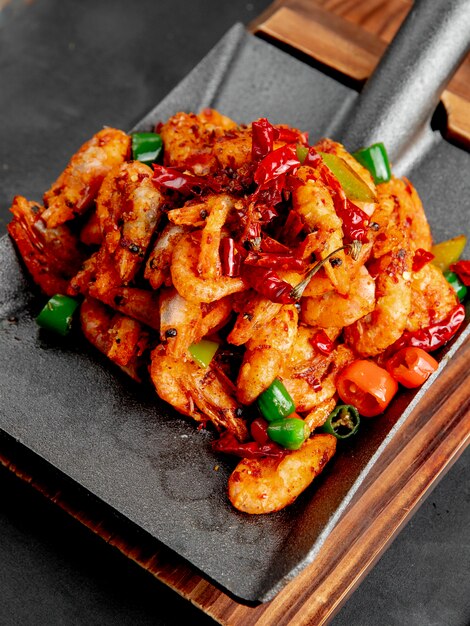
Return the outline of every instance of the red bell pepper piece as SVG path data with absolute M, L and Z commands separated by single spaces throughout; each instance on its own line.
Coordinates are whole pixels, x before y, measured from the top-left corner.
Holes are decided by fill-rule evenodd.
M 412 271 L 417 272 L 423 268 L 427 263 L 431 261 L 434 257 L 432 253 L 421 248 L 418 248 L 415 252 L 413 257 L 412 266 Z
M 462 260 L 450 265 L 450 270 L 456 273 L 465 286 L 470 287 L 470 260 Z
M 311 339 L 312 344 L 321 354 L 325 355 L 329 355 L 333 351 L 334 347 L 334 343 L 327 335 L 324 330 L 318 330 L 315 334 Z

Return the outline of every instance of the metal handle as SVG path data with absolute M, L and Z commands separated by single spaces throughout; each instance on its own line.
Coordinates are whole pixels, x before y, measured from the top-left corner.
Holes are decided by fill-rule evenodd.
M 385 144 L 391 160 L 396 163 L 402 159 L 405 153 L 429 124 L 442 92 L 460 64 L 470 47 L 470 0 L 417 0 L 373 74 L 369 79 L 347 118 L 347 122 L 339 131 L 339 136 L 349 149 L 353 150 L 380 141 Z

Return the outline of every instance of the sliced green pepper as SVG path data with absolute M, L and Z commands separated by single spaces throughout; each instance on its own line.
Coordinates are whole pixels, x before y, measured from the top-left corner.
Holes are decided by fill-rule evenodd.
M 462 234 L 451 239 L 438 243 L 431 248 L 431 251 L 434 256 L 432 263 L 441 269 L 443 272 L 449 269 L 450 265 L 457 262 L 462 254 L 466 244 L 467 238 Z
M 360 423 L 360 418 L 358 410 L 354 406 L 348 405 L 338 405 L 330 414 L 321 429 L 322 431 L 333 435 L 338 439 L 346 439 L 353 435 L 358 431 Z
M 363 148 L 353 153 L 354 158 L 366 168 L 371 174 L 376 185 L 377 184 L 386 182 L 391 179 L 391 169 L 387 153 L 383 143 L 377 143 L 365 148 Z
M 271 440 L 288 449 L 293 450 L 299 449 L 304 442 L 309 436 L 310 432 L 306 423 L 301 418 L 284 418 L 279 420 L 273 421 L 267 426 L 267 434 Z
M 60 294 L 56 294 L 49 300 L 36 319 L 37 324 L 43 328 L 57 333 L 63 336 L 67 335 L 71 329 L 73 315 L 79 303 L 73 298 Z
M 303 164 L 308 154 L 309 150 L 309 148 L 303 145 L 299 144 L 297 144 L 296 149 L 296 153 L 299 160 L 301 164 Z
M 144 133 L 136 133 L 132 134 L 132 155 L 134 159 L 149 165 L 157 161 L 161 156 L 163 149 L 163 144 L 160 134 L 149 132 Z
M 449 270 L 445 270 L 443 274 L 446 279 L 449 283 L 454 289 L 461 303 L 465 298 L 467 294 L 467 288 L 463 282 L 460 279 L 456 273 Z
M 268 422 L 272 422 L 281 418 L 286 417 L 295 411 L 295 406 L 293 400 L 280 380 L 275 379 L 271 385 L 258 397 L 257 404 L 262 414 Z
M 319 152 L 325 164 L 337 178 L 348 198 L 353 201 L 372 202 L 376 200 L 375 195 L 369 187 L 348 164 L 344 159 L 334 154 Z
M 194 360 L 202 367 L 207 368 L 213 358 L 219 347 L 219 343 L 209 340 L 203 339 L 196 344 L 192 344 L 189 348 L 189 351 Z

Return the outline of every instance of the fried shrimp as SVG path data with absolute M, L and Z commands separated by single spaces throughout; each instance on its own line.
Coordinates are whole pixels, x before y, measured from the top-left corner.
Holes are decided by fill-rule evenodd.
M 52 228 L 83 214 L 90 206 L 97 194 L 104 177 L 115 166 L 123 162 L 128 158 L 130 151 L 130 136 L 123 132 L 112 128 L 104 128 L 82 146 L 72 158 L 64 171 L 43 197 L 45 208 L 41 215 L 48 228 Z
M 237 397 L 242 404 L 250 404 L 271 384 L 278 374 L 281 368 L 283 360 L 289 352 L 297 334 L 298 318 L 296 307 L 292 305 L 284 305 L 276 317 L 271 320 L 264 328 L 259 330 L 247 343 L 247 347 L 237 381 Z
M 97 211 L 105 244 L 114 261 L 118 273 L 123 283 L 127 284 L 134 278 L 144 259 L 152 236 L 161 216 L 161 208 L 164 200 L 162 195 L 151 182 L 152 170 L 145 164 L 134 161 L 130 163 L 124 163 L 107 175 L 102 184 L 96 201 Z
M 33 279 L 47 295 L 51 296 L 57 293 L 66 293 L 69 281 L 79 269 L 84 258 L 84 253 L 79 244 L 78 240 L 72 233 L 67 226 L 63 225 L 52 228 L 48 228 L 41 217 L 41 206 L 34 202 L 30 202 L 22 196 L 16 196 L 10 209 L 13 214 L 13 219 L 8 226 L 8 231 L 15 243 Z
M 234 507 L 243 512 L 253 514 L 262 514 L 277 511 L 293 503 L 298 496 L 307 488 L 334 454 L 336 447 L 336 439 L 330 434 L 316 434 L 304 444 L 299 450 L 293 451 L 281 458 L 243 459 L 237 466 L 231 475 L 229 481 L 228 490 L 229 498 Z
M 318 260 L 322 260 L 335 250 L 343 246 L 343 236 L 342 223 L 335 211 L 333 200 L 326 186 L 320 181 L 310 178 L 310 168 L 300 167 L 297 175 L 304 182 L 293 191 L 293 208 L 301 217 L 310 232 L 308 249 L 316 255 Z M 345 270 L 345 254 L 343 250 L 334 255 L 337 260 L 334 264 L 330 262 L 325 264 L 325 271 L 333 286 L 342 294 L 346 294 L 349 288 L 347 272 Z
M 419 196 L 408 180 L 393 178 L 375 186 L 376 172 L 367 169 L 341 144 L 326 138 L 309 147 L 307 134 L 287 125 L 273 125 L 264 117 L 242 126 L 211 108 L 197 113 L 179 112 L 156 126 L 154 141 L 164 147 L 151 167 L 130 157 L 131 136 L 115 129 L 105 128 L 83 145 L 44 197 L 45 207 L 16 195 L 9 232 L 32 278 L 51 299 L 43 311 L 64 302 L 72 310 L 79 304 L 83 336 L 133 379 L 151 383 L 160 399 L 214 432 L 213 451 L 242 458 L 229 478 L 228 495 L 233 506 L 246 514 L 275 512 L 291 504 L 335 454 L 336 438 L 355 436 L 359 421 L 356 411 L 371 418 L 386 410 L 400 383 L 424 381 L 428 373 L 412 371 L 417 343 L 430 352 L 448 341 L 464 319 L 464 308 L 441 271 L 429 263 L 432 238 Z M 392 373 L 391 362 L 405 353 L 411 358 L 400 364 L 400 378 Z M 150 136 L 132 137 L 134 146 Z M 367 164 L 367 147 L 360 156 Z
M 373 311 L 375 307 L 375 281 L 363 265 L 352 282 L 349 292 L 344 296 L 335 291 L 331 291 L 316 297 L 303 297 L 301 303 L 301 320 L 311 326 L 318 326 L 323 328 L 334 327 L 342 328 L 350 325 Z
M 80 319 L 83 332 L 88 341 L 134 379 L 140 382 L 141 378 L 139 372 L 143 365 L 142 356 L 148 345 L 148 336 L 138 322 L 108 309 L 105 305 L 91 298 L 86 298 L 80 307 Z
M 241 442 L 247 438 L 247 430 L 245 422 L 239 415 L 240 407 L 226 381 L 219 373 L 212 369 L 204 370 L 192 362 L 167 356 L 161 346 L 153 351 L 151 359 L 150 374 L 158 395 L 182 413 L 200 422 L 205 422 L 209 419 L 218 429 L 226 429 L 237 437 Z
M 201 249 L 201 232 L 197 232 L 184 235 L 176 245 L 173 253 L 171 267 L 171 276 L 173 284 L 181 296 L 189 301 L 209 303 L 234 293 L 244 290 L 247 286 L 246 281 L 241 277 L 220 276 L 215 278 L 203 278 L 198 271 Z

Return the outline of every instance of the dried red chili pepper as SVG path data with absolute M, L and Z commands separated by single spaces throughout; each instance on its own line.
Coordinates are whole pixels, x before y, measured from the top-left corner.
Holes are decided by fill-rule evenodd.
M 293 270 L 301 270 L 305 269 L 305 263 L 303 259 L 294 256 L 292 252 L 280 254 L 266 252 L 249 252 L 244 261 L 245 265 L 274 269 Z
M 222 269 L 222 274 L 231 277 L 235 277 L 240 275 L 241 264 L 246 252 L 242 246 L 235 242 L 233 238 L 226 237 L 221 240 L 219 249 L 219 253 Z
M 412 271 L 417 272 L 421 270 L 425 265 L 431 261 L 435 257 L 432 253 L 421 248 L 418 248 L 415 252 L 413 257 L 412 266 Z
M 450 265 L 450 270 L 456 273 L 465 286 L 470 286 L 470 260 L 462 260 Z
M 321 354 L 325 355 L 329 355 L 333 351 L 334 347 L 334 343 L 327 335 L 324 330 L 318 330 L 310 340 L 312 344 Z
M 279 127 L 274 127 L 274 139 L 279 141 L 283 141 L 287 143 L 299 143 L 303 145 L 308 145 L 308 133 L 303 133 L 295 129 L 285 127 L 281 127 L 277 126 Z
M 442 320 L 427 327 L 414 331 L 405 331 L 401 337 L 387 351 L 387 356 L 396 352 L 402 348 L 409 346 L 421 348 L 427 352 L 431 352 L 439 348 L 448 342 L 455 334 L 461 325 L 465 318 L 465 307 L 460 303 Z
M 242 265 L 242 275 L 253 289 L 273 302 L 284 304 L 291 304 L 295 303 L 295 299 L 291 296 L 292 286 L 288 283 L 280 278 L 273 270 L 261 267 Z
M 261 188 L 277 178 L 294 170 L 300 166 L 300 162 L 297 155 L 295 145 L 288 144 L 271 152 L 260 161 L 254 175 L 254 180 Z
M 261 251 L 264 252 L 278 253 L 283 254 L 292 253 L 292 250 L 288 247 L 280 242 L 267 235 L 264 235 L 261 241 L 260 248 Z
M 364 211 L 352 203 L 347 197 L 338 180 L 326 166 L 322 165 L 320 169 L 320 176 L 323 182 L 329 187 L 332 192 L 332 197 L 336 213 L 342 222 L 344 237 L 346 243 L 350 243 L 355 240 L 364 243 L 368 241 L 367 236 L 369 217 Z
M 232 433 L 226 432 L 221 435 L 219 439 L 214 441 L 212 445 L 213 449 L 217 452 L 221 452 L 234 455 L 243 458 L 253 458 L 272 457 L 279 458 L 285 455 L 288 451 L 275 443 L 271 441 L 265 444 L 261 444 L 255 441 L 244 443 L 239 442 Z
M 252 149 L 251 156 L 252 160 L 257 162 L 260 161 L 272 151 L 274 142 L 275 129 L 269 121 L 265 118 L 262 118 L 257 121 L 252 123 Z
M 196 192 L 201 192 L 204 188 L 209 188 L 213 191 L 220 192 L 220 183 L 216 181 L 213 177 L 205 176 L 205 177 L 184 173 L 175 168 L 167 167 L 156 164 L 153 164 L 154 172 L 152 179 L 153 183 L 157 186 L 176 191 L 185 194 Z

